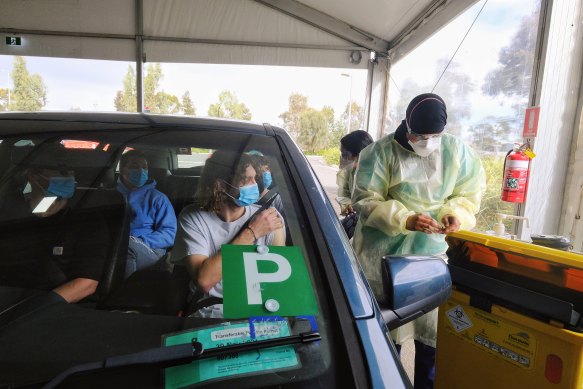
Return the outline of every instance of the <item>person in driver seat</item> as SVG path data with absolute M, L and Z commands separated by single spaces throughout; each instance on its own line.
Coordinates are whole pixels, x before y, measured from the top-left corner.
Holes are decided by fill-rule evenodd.
M 32 289 L 51 290 L 70 303 L 78 302 L 94 294 L 100 279 L 108 248 L 108 233 L 105 223 L 98 210 L 90 212 L 79 212 L 71 206 L 76 189 L 74 172 L 67 160 L 67 151 L 59 144 L 42 144 L 32 149 L 24 160 L 21 171 L 25 180 L 25 186 L 7 201 L 3 202 L 0 213 L 4 217 L 10 213 L 10 218 L 2 217 L 0 221 L 0 251 L 2 255 L 0 262 L 0 285 Z
M 260 208 L 256 203 L 260 195 L 257 183 L 257 173 L 250 155 L 218 150 L 208 159 L 203 170 L 195 203 L 185 208 L 179 215 L 177 239 L 173 250 L 172 261 L 186 266 L 191 278 L 191 293 L 190 300 L 194 303 L 191 310 L 194 316 L 223 318 L 222 296 L 223 297 L 221 244 L 246 245 L 285 245 L 285 229 L 283 218 L 275 208 L 271 207 L 254 216 Z M 213 303 L 204 304 L 205 300 Z

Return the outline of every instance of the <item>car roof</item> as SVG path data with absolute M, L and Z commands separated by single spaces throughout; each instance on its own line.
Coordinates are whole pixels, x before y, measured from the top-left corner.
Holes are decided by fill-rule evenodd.
M 163 115 L 139 113 L 71 112 L 2 112 L 0 116 L 0 135 L 7 135 L 16 132 L 24 134 L 52 131 L 77 131 L 81 130 L 94 131 L 102 129 L 124 129 L 137 128 L 145 126 L 152 127 L 169 127 L 173 129 L 191 129 L 196 128 L 230 130 L 265 135 L 273 135 L 270 125 L 253 122 L 221 118 L 201 117 L 195 117 L 180 115 Z M 48 123 L 55 122 L 54 128 Z

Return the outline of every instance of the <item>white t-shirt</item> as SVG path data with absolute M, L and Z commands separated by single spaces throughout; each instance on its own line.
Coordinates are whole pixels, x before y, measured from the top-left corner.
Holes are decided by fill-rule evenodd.
M 257 205 L 245 206 L 245 213 L 238 219 L 232 222 L 225 222 L 218 217 L 215 212 L 204 211 L 199 209 L 193 204 L 183 209 L 178 218 L 178 229 L 175 244 L 172 250 L 171 261 L 176 264 L 183 264 L 182 260 L 188 255 L 200 255 L 211 257 L 219 252 L 222 245 L 231 242 L 239 232 L 248 219 L 261 207 Z M 208 308 L 201 309 L 197 316 L 210 317 L 222 317 L 222 304 L 218 304 Z M 211 296 L 223 298 L 223 285 L 221 280 L 208 292 L 204 294 L 203 299 Z M 259 238 L 256 245 L 271 245 L 275 234 L 271 232 Z M 191 280 L 190 286 L 192 295 L 195 291 L 196 287 Z

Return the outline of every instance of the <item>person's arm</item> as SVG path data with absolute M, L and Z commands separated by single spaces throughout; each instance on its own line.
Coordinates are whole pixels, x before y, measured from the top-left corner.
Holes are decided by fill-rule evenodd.
M 61 285 L 52 290 L 58 294 L 62 297 L 69 303 L 75 303 L 95 293 L 98 285 L 98 281 L 92 279 L 84 278 L 76 278 Z
M 339 204 L 341 208 L 341 214 L 345 214 L 352 210 L 351 192 L 351 188 L 349 188 L 349 176 L 351 173 L 350 169 L 345 168 L 339 170 L 336 176 L 336 182 L 338 187 L 336 200 Z
M 274 231 L 274 236 L 273 240 L 272 245 L 277 246 L 285 246 L 285 240 L 286 240 L 284 228 L 281 228 Z
M 360 219 L 365 226 L 377 229 L 389 236 L 412 233 L 407 228 L 407 221 L 410 216 L 414 216 L 415 212 L 408 209 L 399 201 L 392 198 L 389 193 L 393 171 L 393 165 L 400 163 L 392 157 L 391 140 L 386 139 L 368 146 L 360 152 L 358 167 L 356 171 L 352 196 L 353 207 L 360 215 Z
M 155 212 L 154 229 L 152 232 L 139 236 L 140 239 L 151 248 L 167 248 L 173 246 L 176 234 L 177 224 L 175 213 L 173 208 L 170 202 L 166 196 L 162 195 L 155 200 L 154 205 L 156 208 Z
M 201 290 L 206 293 L 222 280 L 222 253 L 220 250 L 214 255 L 209 257 L 202 255 L 190 255 L 185 258 L 184 262 L 192 279 L 193 279 Z M 246 228 L 238 234 L 229 244 L 251 245 L 255 243 L 255 238 L 251 230 Z
M 486 182 L 485 173 L 479 156 L 469 147 L 459 141 L 458 145 L 459 149 L 457 151 L 459 167 L 453 191 L 446 202 L 439 211 L 437 219 L 441 221 L 445 227 L 445 233 L 454 232 L 460 229 L 465 229 L 469 230 L 475 226 L 476 220 L 475 216 L 478 212 L 480 207 L 481 199 L 486 189 Z
M 68 226 L 67 235 L 72 233 L 75 241 L 74 252 L 74 260 L 70 261 L 62 270 L 66 275 L 68 281 L 52 290 L 71 303 L 77 302 L 95 293 L 99 284 L 110 246 L 110 235 L 104 220 L 99 211 L 77 216 Z
M 256 240 L 268 234 L 273 231 L 275 235 L 273 245 L 285 245 L 285 235 L 283 232 L 283 221 L 275 208 L 269 208 L 254 218 L 248 227 L 239 232 L 228 244 L 237 245 L 250 245 L 255 244 Z M 206 293 L 216 285 L 222 278 L 222 253 L 219 249 L 217 253 L 209 257 L 202 255 L 187 255 L 184 261 L 191 277 L 202 290 Z

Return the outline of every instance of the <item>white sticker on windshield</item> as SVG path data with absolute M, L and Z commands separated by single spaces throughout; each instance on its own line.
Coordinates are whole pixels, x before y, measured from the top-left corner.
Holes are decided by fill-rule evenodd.
M 293 346 L 278 346 L 280 347 L 262 348 L 246 352 L 233 353 L 212 358 L 204 359 L 188 364 L 165 369 L 165 388 L 179 388 L 192 385 L 204 381 L 237 375 L 265 371 L 271 371 L 298 366 L 299 362 Z M 193 340 L 202 343 L 204 349 L 212 349 L 237 344 L 268 339 L 290 336 L 289 326 L 286 319 L 276 321 L 262 322 L 254 322 L 252 331 L 249 322 L 235 323 L 170 335 L 165 338 L 163 344 L 167 346 L 189 343 Z M 255 338 L 251 337 L 254 332 Z
M 35 213 L 42 213 L 46 212 L 49 208 L 57 199 L 57 197 L 53 196 L 47 196 L 49 197 L 44 197 L 34 209 L 32 212 Z

